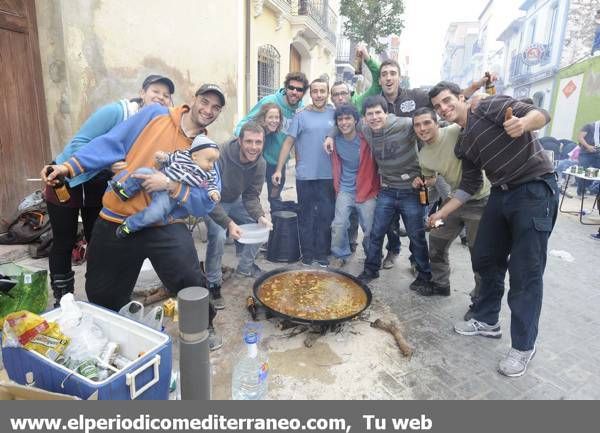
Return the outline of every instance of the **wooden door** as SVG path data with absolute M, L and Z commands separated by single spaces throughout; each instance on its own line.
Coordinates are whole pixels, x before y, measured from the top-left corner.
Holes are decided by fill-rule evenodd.
M 290 54 L 289 71 L 292 72 L 300 72 L 301 70 L 301 56 L 299 52 L 292 46 L 290 44 Z
M 41 167 L 50 160 L 50 147 L 41 69 L 34 0 L 0 0 L 0 219 L 11 216 L 19 202 L 25 195 L 41 187 L 39 182 L 27 182 L 26 178 L 38 178 Z

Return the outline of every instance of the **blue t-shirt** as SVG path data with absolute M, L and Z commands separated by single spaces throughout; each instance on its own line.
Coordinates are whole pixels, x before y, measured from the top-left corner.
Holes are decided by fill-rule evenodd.
M 332 179 L 332 170 L 330 157 L 325 151 L 322 144 L 334 124 L 334 109 L 328 106 L 323 112 L 305 110 L 295 115 L 288 129 L 287 134 L 295 139 L 296 157 L 296 179 L 303 180 Z
M 340 191 L 355 194 L 356 190 L 356 179 L 359 167 L 360 139 L 357 134 L 352 140 L 347 140 L 340 134 L 338 134 L 335 139 L 336 152 L 340 158 L 341 164 Z

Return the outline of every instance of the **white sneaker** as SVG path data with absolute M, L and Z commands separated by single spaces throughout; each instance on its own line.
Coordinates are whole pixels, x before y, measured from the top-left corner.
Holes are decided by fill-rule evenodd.
M 479 335 L 490 338 L 500 338 L 502 334 L 500 327 L 499 322 L 493 325 L 478 321 L 474 319 L 469 319 L 471 320 L 458 322 L 454 325 L 454 329 L 458 334 L 470 336 Z
M 512 348 L 509 351 L 506 357 L 499 362 L 498 372 L 509 377 L 521 377 L 526 371 L 528 364 L 535 354 L 536 350 L 535 345 L 532 350 L 526 351 L 522 351 Z

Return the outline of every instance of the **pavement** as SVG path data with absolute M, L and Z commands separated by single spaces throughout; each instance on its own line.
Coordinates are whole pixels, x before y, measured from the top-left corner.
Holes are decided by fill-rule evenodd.
M 600 242 L 589 237 L 600 227 L 580 224 L 577 216 L 560 212 L 550 243 L 545 277 L 544 300 L 537 344 L 537 354 L 522 378 L 506 378 L 496 372 L 497 363 L 510 347 L 510 313 L 504 299 L 500 320 L 504 333 L 501 339 L 461 336 L 453 332 L 452 324 L 463 317 L 468 305 L 473 282 L 468 250 L 457 240 L 450 249 L 452 294 L 448 297 L 424 298 L 409 290 L 408 285 L 412 281 L 407 248 L 403 248 L 396 268 L 381 271 L 381 277 L 370 284 L 373 294 L 373 302 L 366 315 L 322 336 L 301 327 L 281 329 L 282 323 L 276 319 L 266 320 L 260 314 L 263 336 L 260 347 L 268 352 L 270 365 L 269 399 L 550 399 L 600 399 L 600 378 L 597 373 L 600 362 L 600 341 L 597 336 L 600 325 L 600 294 L 598 261 Z M 250 318 L 245 308 L 245 299 L 251 292 L 253 279 L 233 275 L 222 286 L 227 308 L 219 312 L 214 324 L 224 340 L 224 348 L 211 353 L 213 399 L 230 399 L 231 371 L 242 345 L 241 329 Z M 377 318 L 396 321 L 415 353 L 409 359 L 401 355 L 391 335 L 369 326 L 369 322 Z M 47 260 L 26 259 L 26 248 L 0 246 L 0 262 L 7 259 L 39 268 L 47 268 Z M 362 270 L 364 255 L 360 248 L 343 270 L 356 275 Z M 85 299 L 84 282 L 85 265 L 76 267 L 76 299 Z M 204 257 L 206 246 L 201 227 L 193 231 L 200 258 Z M 283 199 L 295 199 L 293 172 L 289 172 Z M 234 245 L 227 245 L 224 265 L 235 268 L 236 262 Z M 167 323 L 167 328 L 174 338 L 174 359 L 178 359 L 176 324 Z M 281 266 L 268 262 L 261 255 L 256 263 L 266 271 Z M 565 209 L 579 209 L 579 198 L 565 198 Z M 600 223 L 596 210 L 588 221 Z M 586 199 L 585 208 L 591 209 L 593 199 Z

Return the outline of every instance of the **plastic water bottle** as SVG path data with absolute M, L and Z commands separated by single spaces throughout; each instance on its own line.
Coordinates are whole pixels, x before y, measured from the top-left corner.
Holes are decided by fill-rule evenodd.
M 163 331 L 163 323 L 164 311 L 162 306 L 156 306 L 149 312 L 145 315 L 143 319 L 143 323 L 152 328 L 159 331 Z
M 245 348 L 241 352 L 238 360 L 233 369 L 232 382 L 232 399 L 237 400 L 261 400 L 266 396 L 268 388 L 268 364 L 267 355 L 258 351 L 258 333 L 250 331 L 244 333 Z
M 143 322 L 144 310 L 144 305 L 136 301 L 132 301 L 125 305 L 119 310 L 118 314 L 129 318 L 134 320 L 138 322 Z

